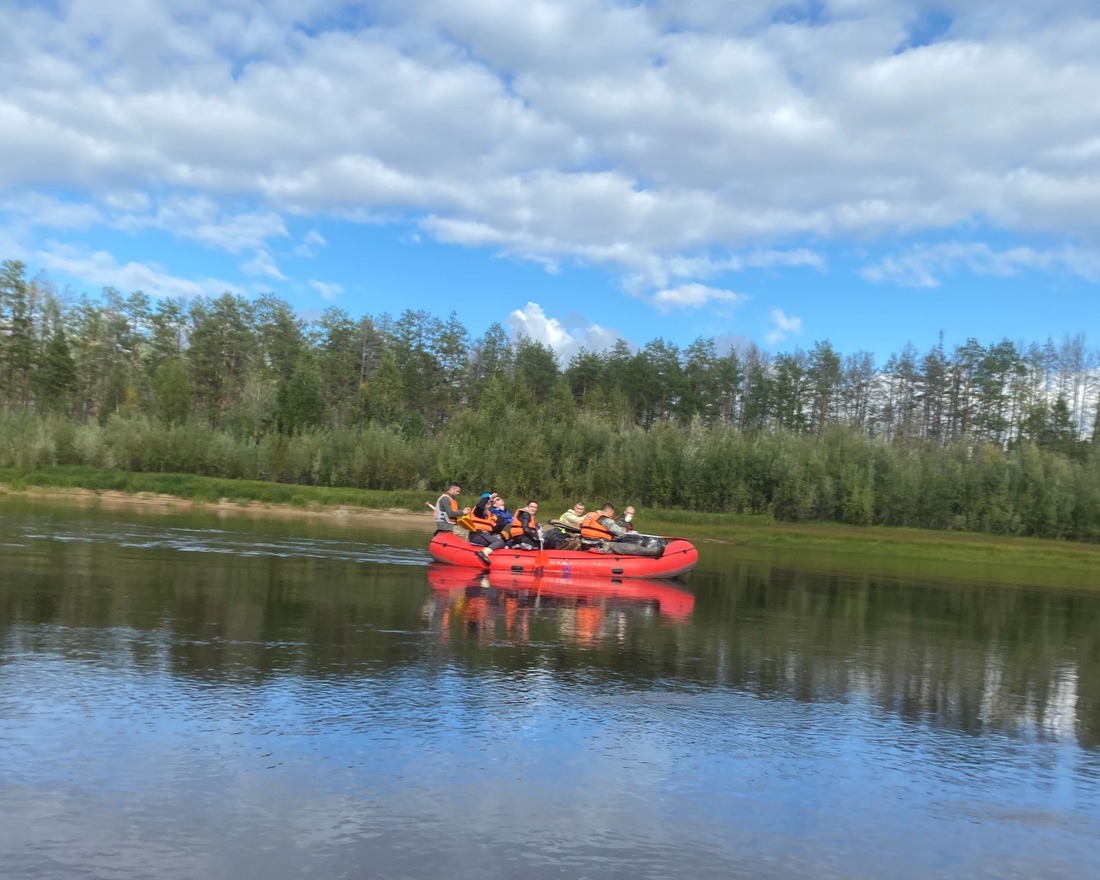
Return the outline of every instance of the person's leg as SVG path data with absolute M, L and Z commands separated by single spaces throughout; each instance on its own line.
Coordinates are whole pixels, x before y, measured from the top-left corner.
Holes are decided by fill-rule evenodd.
M 498 535 L 482 531 L 478 531 L 471 534 L 470 543 L 483 548 L 477 551 L 476 555 L 485 565 L 489 565 L 489 556 L 496 550 L 504 547 L 504 540 Z

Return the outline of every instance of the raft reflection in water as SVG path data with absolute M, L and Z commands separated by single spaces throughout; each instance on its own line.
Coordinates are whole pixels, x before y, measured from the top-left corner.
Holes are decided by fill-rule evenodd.
M 622 637 L 630 615 L 654 616 L 663 624 L 681 624 L 691 616 L 694 606 L 694 595 L 688 590 L 665 581 L 633 578 L 617 580 L 496 572 L 473 573 L 468 569 L 442 564 L 428 566 L 428 580 L 434 595 L 426 614 L 438 617 L 442 636 L 448 638 L 454 625 L 461 619 L 468 631 L 487 641 L 500 637 L 510 641 L 525 642 L 529 640 L 532 614 L 543 611 L 554 612 L 563 628 L 572 630 L 571 635 L 580 645 L 595 645 L 607 638 Z

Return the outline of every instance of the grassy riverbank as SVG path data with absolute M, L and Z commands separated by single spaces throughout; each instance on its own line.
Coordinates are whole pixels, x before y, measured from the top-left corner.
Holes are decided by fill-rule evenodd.
M 222 479 L 194 475 L 134 472 L 78 466 L 60 466 L 40 469 L 0 468 L 0 483 L 10 491 L 82 489 L 97 492 L 147 493 L 170 496 L 199 504 L 223 501 L 240 504 L 280 505 L 304 509 L 320 507 L 352 507 L 378 511 L 398 509 L 421 510 L 425 499 L 434 501 L 438 493 L 411 491 L 377 491 L 309 486 L 259 481 Z
M 1100 588 L 1100 545 L 967 533 L 879 527 L 860 527 L 826 523 L 776 523 L 767 518 L 677 511 L 640 510 L 638 524 L 646 532 L 684 535 L 699 543 L 735 544 L 762 550 L 787 550 L 854 559 L 860 556 L 891 560 L 892 567 L 917 568 L 929 565 L 989 566 L 1049 571 L 1054 582 Z M 0 492 L 63 497 L 65 492 L 119 493 L 164 496 L 199 505 L 235 505 L 266 508 L 284 515 L 338 509 L 392 514 L 402 511 L 429 526 L 423 502 L 437 498 L 437 490 L 371 491 L 213 478 L 190 475 L 142 473 L 73 466 L 30 470 L 0 467 Z M 550 519 L 573 501 L 569 499 L 540 499 L 544 519 Z

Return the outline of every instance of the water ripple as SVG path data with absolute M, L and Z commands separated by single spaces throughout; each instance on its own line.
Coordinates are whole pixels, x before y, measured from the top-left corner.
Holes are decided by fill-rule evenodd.
M 44 877 L 403 877 L 407 878 L 720 877 L 1064 878 L 1100 875 L 1100 757 L 1092 711 L 1097 606 L 988 597 L 972 633 L 933 595 L 915 604 L 919 584 L 892 594 L 875 585 L 858 589 L 730 581 L 700 598 L 690 620 L 675 620 L 599 600 L 528 608 L 476 590 L 437 595 L 419 566 L 427 554 L 382 539 L 359 542 L 331 532 L 305 537 L 275 529 L 165 528 L 163 522 L 39 518 L 0 522 L 9 543 L 0 573 L 0 862 L 5 880 Z M 581 639 L 580 609 L 606 609 L 606 625 Z
M 114 547 L 144 551 L 165 550 L 188 553 L 219 554 L 247 558 L 252 557 L 297 558 L 368 563 L 423 566 L 430 562 L 426 550 L 374 543 L 364 544 L 342 540 L 317 537 L 255 537 L 230 530 L 189 528 L 89 526 L 66 528 L 63 522 L 51 530 L 43 530 L 39 522 L 23 531 L 24 543 L 11 543 L 11 547 L 24 547 L 33 542 L 51 542 Z

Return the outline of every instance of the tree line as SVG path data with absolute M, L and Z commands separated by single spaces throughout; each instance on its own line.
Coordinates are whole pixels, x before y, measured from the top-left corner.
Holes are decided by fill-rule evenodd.
M 107 288 L 97 297 L 64 298 L 45 277 L 29 278 L 22 262 L 5 261 L 0 276 L 0 464 L 31 467 L 68 462 L 367 488 L 435 487 L 449 478 L 510 493 L 627 500 L 637 504 L 721 512 L 770 514 L 781 519 L 828 519 L 1100 540 L 1100 456 L 1093 454 L 1098 429 L 1097 357 L 1080 334 L 1055 343 L 977 342 L 946 348 L 942 338 L 922 353 L 910 344 L 880 365 L 868 351 L 844 355 L 825 340 L 807 350 L 770 354 L 753 345 L 721 352 L 713 339 L 700 338 L 683 348 L 658 337 L 636 350 L 621 340 L 605 352 L 582 350 L 563 364 L 548 346 L 495 325 L 474 339 L 453 312 L 445 320 L 420 310 L 355 318 L 337 307 L 306 321 L 274 295 L 251 300 L 231 293 L 188 300 L 157 299 Z

